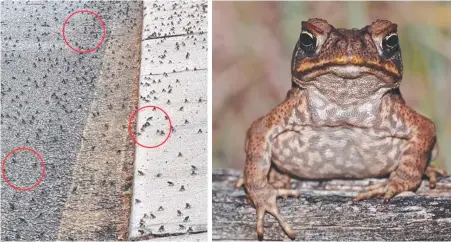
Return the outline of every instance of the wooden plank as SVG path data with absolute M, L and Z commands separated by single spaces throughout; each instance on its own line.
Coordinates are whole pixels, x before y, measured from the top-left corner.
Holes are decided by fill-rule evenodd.
M 451 240 L 451 176 L 439 178 L 436 189 L 429 189 L 427 181 L 423 181 L 422 186 L 418 189 L 416 194 L 408 192 L 399 195 L 386 204 L 382 200 L 376 199 L 354 203 L 350 199 L 368 185 L 383 179 L 347 180 L 315 181 L 301 181 L 292 179 L 292 187 L 301 190 L 301 199 L 290 198 L 277 200 L 282 214 L 293 227 L 297 233 L 296 240 Z M 213 200 L 212 211 L 213 228 L 212 235 L 213 240 L 257 240 L 256 229 L 256 213 L 254 208 L 247 203 L 246 196 L 243 189 L 237 190 L 232 187 L 241 172 L 225 169 L 213 169 Z M 265 218 L 265 240 L 289 240 L 273 217 L 267 214 Z

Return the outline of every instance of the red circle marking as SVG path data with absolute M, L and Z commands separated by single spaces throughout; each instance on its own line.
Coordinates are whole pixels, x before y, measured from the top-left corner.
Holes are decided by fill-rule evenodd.
M 149 106 L 144 106 L 140 108 L 133 112 L 130 116 L 128 127 L 129 133 L 133 141 L 140 146 L 146 148 L 156 148 L 164 144 L 169 138 L 172 131 L 172 123 L 170 117 L 167 113 L 166 111 L 159 107 L 158 106 L 148 105 Z M 168 118 L 169 124 L 169 131 L 164 141 L 159 144 L 152 146 L 147 146 L 140 143 L 137 140 L 133 133 L 132 126 L 132 122 L 134 119 L 137 113 L 146 108 L 154 108 L 158 109 L 164 113 Z
M 98 14 L 93 11 L 85 9 L 81 9 L 74 12 L 67 17 L 63 25 L 62 30 L 63 39 L 67 46 L 68 46 L 73 50 L 78 53 L 84 54 L 93 52 L 99 48 L 103 43 L 106 37 L 106 28 L 105 24 L 103 20 Z M 78 13 L 82 13 L 84 12 L 89 13 L 93 15 L 100 21 L 102 28 L 103 32 L 101 41 L 94 48 L 87 50 L 83 50 L 72 47 L 69 43 L 66 38 L 65 31 L 66 25 L 69 19 L 73 16 Z
M 30 148 L 24 147 L 20 147 L 15 149 L 14 149 L 5 156 L 2 163 L 2 176 L 5 182 L 12 188 L 19 191 L 27 191 L 36 188 L 42 181 L 44 177 L 45 173 L 45 166 L 44 161 L 41 155 L 36 151 Z M 21 188 L 23 187 L 18 187 L 12 184 L 7 178 L 5 174 L 5 165 L 8 158 L 10 156 L 14 153 L 20 151 L 29 151 L 33 153 L 39 158 L 41 165 L 41 176 L 37 182 L 33 185 L 31 187 Z

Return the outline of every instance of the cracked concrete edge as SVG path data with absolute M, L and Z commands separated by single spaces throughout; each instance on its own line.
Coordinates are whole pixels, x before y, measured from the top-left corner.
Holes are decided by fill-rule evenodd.
M 130 189 L 133 178 L 133 166 L 135 151 L 133 143 L 128 134 L 127 126 L 130 113 L 136 109 L 138 102 L 138 93 L 141 45 L 142 15 L 141 20 L 137 21 L 138 25 L 130 36 L 136 36 L 136 39 L 116 39 L 116 43 L 110 42 L 105 43 L 105 54 L 102 70 L 96 84 L 95 97 L 91 105 L 88 120 L 84 130 L 82 143 L 73 172 L 73 179 L 63 214 L 58 234 L 58 240 L 127 240 L 131 202 L 131 194 L 127 191 Z M 132 54 L 130 62 L 122 64 L 130 68 L 119 68 L 116 57 L 122 55 L 126 56 Z M 99 116 L 91 115 L 97 111 L 101 112 Z M 121 49 L 116 47 L 122 45 Z M 110 65 L 112 69 L 106 67 Z M 127 71 L 131 69 L 133 73 Z

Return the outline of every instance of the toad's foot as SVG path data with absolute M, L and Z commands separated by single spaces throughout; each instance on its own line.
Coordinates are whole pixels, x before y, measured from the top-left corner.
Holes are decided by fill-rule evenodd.
M 434 166 L 429 165 L 426 169 L 425 173 L 423 174 L 429 178 L 429 187 L 432 189 L 436 187 L 437 178 L 437 174 L 441 175 L 442 176 L 446 176 L 447 174 L 445 170 L 438 168 Z
M 397 179 L 388 179 L 390 180 L 371 185 L 366 188 L 366 191 L 361 193 L 353 199 L 354 202 L 363 200 L 367 200 L 376 197 L 383 197 L 384 201 L 388 201 L 396 195 L 402 192 L 413 190 L 410 188 L 415 186 L 412 184 L 418 184 L 418 182 L 414 182 Z
M 235 188 L 237 189 L 241 188 L 244 184 L 244 173 L 241 173 L 241 174 L 235 184 Z
M 370 185 L 365 188 L 365 192 L 360 193 L 359 195 L 352 199 L 355 202 L 363 200 L 366 200 L 374 197 L 378 197 L 386 193 L 387 189 L 387 181 L 383 181 L 385 182 L 381 182 L 371 185 Z
M 269 184 L 262 188 L 247 188 L 248 192 L 251 202 L 255 206 L 257 214 L 257 234 L 260 240 L 263 238 L 264 230 L 264 216 L 266 211 L 275 217 L 284 231 L 290 239 L 294 239 L 296 235 L 295 231 L 291 227 L 283 218 L 280 214 L 280 212 L 276 202 L 277 197 L 286 197 L 291 196 L 299 198 L 300 194 L 299 191 L 287 189 L 277 189 Z
M 269 175 L 269 179 L 268 181 L 274 188 L 279 189 L 290 189 L 291 185 L 291 179 L 289 175 L 284 174 L 273 168 L 271 168 Z M 237 180 L 235 185 L 235 189 L 240 189 L 243 185 L 244 187 L 244 173 L 242 173 Z M 253 204 L 248 194 L 246 194 L 246 199 L 249 204 Z M 287 196 L 280 195 L 282 196 L 280 197 L 287 198 Z

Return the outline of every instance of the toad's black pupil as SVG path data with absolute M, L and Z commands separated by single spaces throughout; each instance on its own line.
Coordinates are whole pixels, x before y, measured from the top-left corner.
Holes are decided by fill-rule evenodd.
M 300 37 L 300 41 L 302 45 L 306 46 L 310 46 L 314 44 L 315 40 L 313 37 L 306 33 L 301 33 Z
M 397 46 L 399 41 L 398 37 L 397 35 L 393 35 L 385 39 L 385 43 L 387 46 L 392 48 Z

